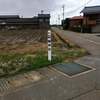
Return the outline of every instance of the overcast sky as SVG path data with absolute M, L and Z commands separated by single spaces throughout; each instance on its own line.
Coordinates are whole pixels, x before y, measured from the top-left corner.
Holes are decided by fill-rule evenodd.
M 22 17 L 30 17 L 37 16 L 40 12 L 41 14 L 41 10 L 44 10 L 45 15 L 47 12 L 47 14 L 50 13 L 51 15 L 51 24 L 54 24 L 59 23 L 58 20 L 58 15 L 60 15 L 60 19 L 64 18 L 62 16 L 63 8 L 62 10 L 62 5 L 65 5 L 65 18 L 68 17 L 70 17 L 80 15 L 80 11 L 84 8 L 84 6 L 77 10 L 71 13 L 67 13 L 74 10 L 84 4 L 88 2 L 88 1 L 92 1 L 85 5 L 86 6 L 93 6 L 100 5 L 100 0 L 0 0 L 0 15 L 19 15 L 20 17 L 24 16 Z

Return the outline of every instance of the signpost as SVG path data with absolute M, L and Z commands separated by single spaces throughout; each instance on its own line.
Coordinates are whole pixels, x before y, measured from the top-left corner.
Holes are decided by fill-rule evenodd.
M 51 61 L 51 31 L 49 29 L 48 34 L 48 61 Z

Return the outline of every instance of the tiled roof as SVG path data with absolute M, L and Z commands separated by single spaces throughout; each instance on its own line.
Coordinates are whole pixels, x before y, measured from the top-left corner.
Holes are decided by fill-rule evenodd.
M 70 19 L 70 20 L 74 20 L 83 19 L 83 16 L 75 16 L 71 18 Z
M 6 23 L 6 25 L 38 25 L 38 23 Z
M 16 23 L 33 23 L 38 21 L 38 18 L 20 18 L 16 19 L 6 19 L 7 24 L 8 23 L 13 23 L 11 22 Z
M 89 6 L 91 7 L 86 7 L 79 13 L 91 13 L 96 12 L 100 12 L 100 6 Z
M 50 14 L 38 14 L 39 19 L 40 17 L 45 18 L 50 18 Z
M 0 18 L 10 18 L 8 19 L 13 18 L 19 18 L 19 15 L 0 15 Z

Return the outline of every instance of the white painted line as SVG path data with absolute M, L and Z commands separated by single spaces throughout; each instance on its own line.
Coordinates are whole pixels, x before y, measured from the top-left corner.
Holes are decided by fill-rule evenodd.
M 96 42 L 92 40 L 81 37 L 77 37 L 80 38 L 81 38 L 93 43 L 99 44 L 100 46 L 100 43 Z

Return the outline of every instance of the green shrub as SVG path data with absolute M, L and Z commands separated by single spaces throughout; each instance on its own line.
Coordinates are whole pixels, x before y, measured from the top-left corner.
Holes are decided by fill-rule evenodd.
M 47 66 L 58 63 L 62 62 L 62 59 L 61 58 L 57 58 L 56 56 L 56 58 L 52 58 L 52 61 L 48 61 L 47 57 L 43 56 L 45 57 L 41 56 L 40 57 L 32 58 L 31 57 L 27 58 L 27 62 L 31 67 L 31 68 L 35 69 Z
M 69 30 L 77 32 L 81 32 L 81 27 L 70 27 Z

